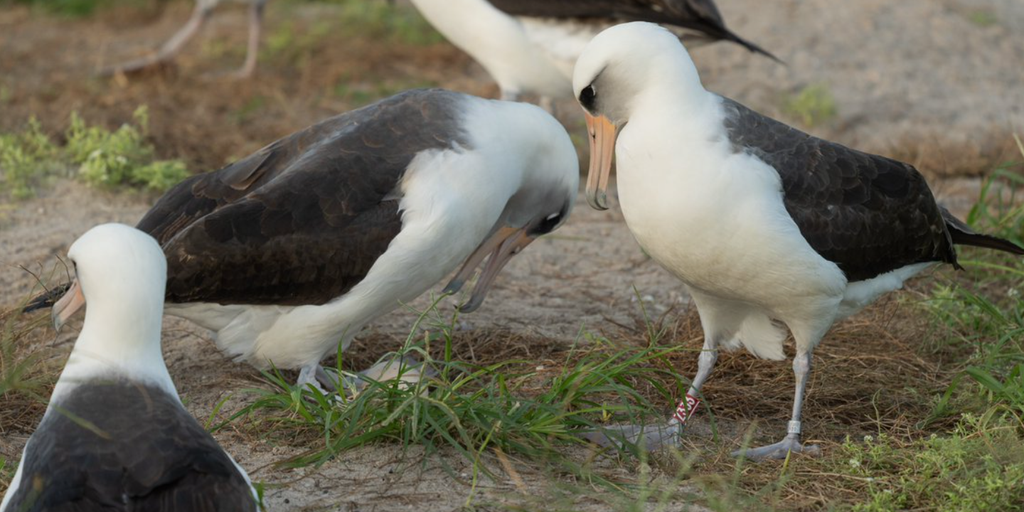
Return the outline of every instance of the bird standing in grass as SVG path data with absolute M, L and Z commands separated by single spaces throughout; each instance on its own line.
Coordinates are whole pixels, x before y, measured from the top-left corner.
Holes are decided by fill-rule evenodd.
M 731 41 L 751 51 L 776 59 L 771 54 L 756 45 L 741 38 L 726 27 L 722 17 L 713 0 L 411 0 L 428 21 L 456 46 L 469 54 L 486 69 L 499 85 L 503 99 L 516 100 L 522 94 L 535 94 L 541 96 L 541 104 L 551 112 L 551 100 L 571 97 L 573 66 L 585 46 L 598 32 L 612 24 L 631 21 L 644 21 L 660 23 L 706 39 Z
M 66 365 L 56 385 L 42 421 L 26 445 L 17 470 L 0 507 L 0 512 L 26 512 L 63 510 L 230 511 L 256 512 L 258 498 L 245 471 L 234 461 L 183 407 L 161 353 L 161 329 L 166 271 L 164 254 L 153 238 L 133 228 L 113 223 L 92 228 L 71 246 L 68 255 L 78 274 L 72 286 L 52 310 L 56 327 L 88 302 L 86 320 Z
M 168 191 L 137 225 L 159 241 L 169 261 L 166 311 L 214 331 L 218 346 L 229 355 L 262 368 L 300 369 L 299 384 L 332 386 L 333 381 L 319 365 L 320 360 L 348 343 L 367 323 L 422 294 L 465 262 L 444 291 L 456 293 L 481 264 L 482 269 L 463 313 L 477 309 L 503 265 L 538 237 L 556 229 L 568 218 L 578 193 L 579 169 L 575 148 L 564 128 L 552 117 L 534 105 L 484 99 L 442 90 L 414 90 L 329 119 L 280 140 L 218 171 L 191 177 Z M 45 297 L 29 307 L 46 306 Z
M 574 91 L 586 114 L 591 140 L 591 161 L 586 190 L 589 204 L 598 209 L 608 209 L 606 190 L 614 152 L 617 161 L 619 199 L 626 223 L 645 252 L 686 283 L 697 308 L 705 337 L 696 377 L 667 427 L 645 429 L 628 425 L 610 436 L 635 441 L 643 434 L 649 447 L 673 441 L 698 404 L 700 388 L 712 371 L 719 349 L 744 347 L 759 358 L 783 359 L 784 326 L 794 335 L 796 352 L 793 364 L 796 386 L 792 415 L 783 441 L 744 452 L 750 458 L 783 458 L 790 452 L 817 451 L 817 447 L 801 445 L 801 410 L 814 349 L 836 321 L 859 311 L 883 294 L 900 288 L 905 280 L 941 262 L 959 268 L 954 244 L 985 247 L 1023 255 L 1024 249 L 1006 240 L 977 233 L 937 204 L 922 176 L 911 165 L 818 139 L 704 89 L 688 52 L 674 35 L 653 23 L 631 23 L 610 28 L 590 42 L 575 68 Z M 597 435 L 598 442 L 609 442 L 608 435 Z
M 113 66 L 102 71 L 101 74 L 133 73 L 162 64 L 172 59 L 208 20 L 214 10 L 223 0 L 196 0 L 196 4 L 190 19 L 173 36 L 166 41 L 156 53 L 138 59 Z M 243 66 L 234 73 L 238 77 L 250 77 L 256 69 L 263 13 L 267 0 L 235 0 L 249 4 L 249 34 L 246 57 Z

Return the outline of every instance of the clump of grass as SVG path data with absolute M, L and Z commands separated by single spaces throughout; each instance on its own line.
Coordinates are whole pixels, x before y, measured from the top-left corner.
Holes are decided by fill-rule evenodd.
M 989 10 L 980 9 L 974 10 L 968 13 L 967 17 L 970 22 L 979 27 L 988 27 L 996 25 L 999 21 L 999 17 L 993 12 Z
M 54 144 L 43 130 L 37 119 L 32 117 L 23 132 L 12 134 L 0 134 L 0 182 L 14 199 L 24 199 L 34 195 L 34 189 L 42 181 L 55 175 L 63 166 L 59 160 L 59 147 Z
M 65 151 L 71 163 L 80 165 L 79 174 L 88 184 L 107 187 L 126 185 L 157 190 L 164 190 L 189 176 L 187 170 L 180 160 L 154 160 L 154 147 L 143 140 L 148 129 L 148 109 L 143 105 L 132 114 L 136 124 L 124 124 L 113 132 L 97 127 L 88 127 L 77 114 L 72 114 L 71 124 L 66 134 L 67 142 Z
M 277 371 L 263 374 L 273 388 L 255 391 L 257 400 L 228 419 L 247 418 L 262 430 L 293 433 L 300 431 L 319 433 L 320 445 L 287 462 L 292 466 L 319 465 L 348 449 L 376 442 L 394 442 L 425 447 L 428 455 L 446 447 L 456 450 L 474 466 L 474 481 L 478 474 L 491 474 L 484 460 L 495 450 L 546 462 L 550 466 L 590 481 L 612 485 L 583 465 L 561 454 L 560 448 L 585 444 L 578 434 L 598 428 L 604 422 L 662 419 L 657 407 L 653 406 L 637 388 L 649 385 L 667 402 L 684 386 L 665 358 L 680 347 L 617 348 L 605 345 L 574 349 L 555 375 L 542 374 L 532 361 L 506 361 L 475 366 L 452 358 L 452 338 L 455 316 L 443 322 L 435 307 L 422 314 L 411 332 L 415 333 L 428 314 L 434 317 L 433 327 L 422 338 L 411 333 L 405 347 L 396 355 L 413 354 L 436 372 L 437 378 L 421 379 L 412 385 L 395 380 L 374 382 L 354 397 L 297 389 Z M 666 378 L 675 383 L 674 390 L 662 384 Z M 636 455 L 634 446 L 626 449 Z
M 81 117 L 73 112 L 70 124 L 64 135 L 67 143 L 62 146 L 55 143 L 34 118 L 30 120 L 26 129 L 21 133 L 0 135 L 0 182 L 13 198 L 23 199 L 34 195 L 36 187 L 71 168 L 77 167 L 77 176 L 90 185 L 106 187 L 128 186 L 163 191 L 189 176 L 188 171 L 180 160 L 155 160 L 153 146 L 145 141 L 148 124 L 148 110 L 140 106 L 133 115 L 134 124 L 126 123 L 113 132 L 101 127 L 87 125 Z
M 962 258 L 961 263 L 974 273 L 974 282 L 967 286 L 958 286 L 952 281 L 936 285 L 933 299 L 925 302 L 925 306 L 946 335 L 942 341 L 944 346 L 966 353 L 963 375 L 971 380 L 957 379 L 949 386 L 939 408 L 951 413 L 951 403 L 958 403 L 963 412 L 980 413 L 993 408 L 1024 412 L 1024 391 L 1019 391 L 1024 370 L 1024 301 L 1021 296 L 1024 273 L 1020 257 L 992 250 L 977 250 L 970 253 L 974 258 Z M 981 231 L 994 234 L 1020 244 L 1024 241 L 1024 206 L 1019 199 L 1019 193 L 1024 187 L 1024 177 L 1010 171 L 1014 164 L 1008 163 L 995 171 L 984 183 L 979 199 L 967 217 L 967 221 Z M 1017 142 L 1024 158 L 1024 146 L 1018 137 Z
M 293 22 L 282 25 L 267 37 L 263 52 L 272 60 L 290 64 L 294 67 L 300 69 L 308 64 L 309 57 L 313 52 L 325 50 L 323 40 L 336 29 L 334 20 L 329 21 L 321 20 L 309 27 Z
M 28 298 L 27 296 L 22 304 L 8 311 L 0 313 L 0 431 L 6 435 L 12 430 L 16 429 L 20 430 L 33 428 L 45 409 L 46 401 L 45 395 L 47 387 L 55 381 L 55 375 L 46 371 L 43 367 L 44 355 L 39 352 L 28 352 L 24 346 L 27 342 L 26 338 L 49 320 L 48 316 L 38 316 L 27 320 L 21 314 L 21 308 Z M 0 495 L 4 495 L 17 467 L 17 460 L 0 458 Z
M 866 484 L 866 499 L 852 508 L 857 511 L 922 510 L 945 511 L 1013 510 L 1024 501 L 1024 438 L 1020 417 L 997 419 L 966 414 L 950 436 L 933 435 L 905 445 L 882 433 L 877 439 L 869 437 L 862 443 L 846 441 L 837 457 L 848 460 L 837 470 Z
M 785 99 L 783 106 L 785 113 L 800 120 L 805 126 L 813 127 L 832 120 L 836 117 L 838 112 L 835 100 L 827 84 L 812 84 L 805 87 L 798 92 Z

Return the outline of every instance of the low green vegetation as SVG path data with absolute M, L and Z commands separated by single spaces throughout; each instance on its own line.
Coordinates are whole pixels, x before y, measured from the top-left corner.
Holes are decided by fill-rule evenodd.
M 968 13 L 967 17 L 970 22 L 980 27 L 989 27 L 995 25 L 999 22 L 999 18 L 997 14 L 989 10 L 978 9 L 980 10 L 974 10 Z
M 681 347 L 611 347 L 606 340 L 590 339 L 586 347 L 568 352 L 564 365 L 552 372 L 541 372 L 531 361 L 511 360 L 477 366 L 455 360 L 452 348 L 455 317 L 444 319 L 434 306 L 422 314 L 402 350 L 393 356 L 413 355 L 436 372 L 436 378 L 423 378 L 411 384 L 395 380 L 373 382 L 359 394 L 324 394 L 314 389 L 298 389 L 277 371 L 264 373 L 272 389 L 255 390 L 257 400 L 237 413 L 229 421 L 244 418 L 255 430 L 290 437 L 297 432 L 313 433 L 321 439 L 303 455 L 286 462 L 291 466 L 318 465 L 353 447 L 385 441 L 425 447 L 428 455 L 446 447 L 453 449 L 467 459 L 474 468 L 473 480 L 492 472 L 484 462 L 498 452 L 540 462 L 562 474 L 570 474 L 590 482 L 616 487 L 584 465 L 562 454 L 563 447 L 584 445 L 580 434 L 607 422 L 663 419 L 645 396 L 655 394 L 659 403 L 666 403 L 682 389 L 683 382 L 675 373 L 665 357 Z M 419 326 L 429 323 L 431 327 L 420 337 Z M 675 382 L 671 389 L 662 382 Z
M 108 6 L 115 2 L 115 0 L 6 0 L 7 2 L 32 6 L 34 8 L 52 14 L 73 18 L 82 18 L 92 15 L 98 8 Z M 0 1 L 0 6 L 4 5 L 5 1 Z
M 0 135 L 0 184 L 11 197 L 20 199 L 33 196 L 37 187 L 56 177 L 73 174 L 90 185 L 105 187 L 129 186 L 160 191 L 165 190 L 188 176 L 188 172 L 183 163 L 177 160 L 159 160 L 155 158 L 153 146 L 145 140 L 148 119 L 146 107 L 140 107 L 134 114 L 134 124 L 125 124 L 113 131 L 97 126 L 90 126 L 77 114 L 72 113 L 70 125 L 64 134 L 64 144 L 58 144 L 47 134 L 35 119 L 29 120 L 25 129 L 18 133 Z
M 858 478 L 866 484 L 866 500 L 851 507 L 854 511 L 875 512 L 899 510 L 962 511 L 1010 511 L 1024 503 L 1024 440 L 1020 422 L 965 414 L 953 432 L 903 443 L 881 433 L 876 440 L 870 436 L 862 442 L 846 442 L 837 455 L 842 473 L 850 478 Z
M 828 86 L 820 83 L 806 86 L 799 91 L 786 98 L 783 103 L 783 110 L 789 116 L 797 119 L 804 125 L 808 127 L 817 126 L 835 119 L 838 112 L 835 100 Z
M 932 296 L 921 304 L 936 326 L 926 349 L 951 356 L 963 370 L 936 400 L 933 415 L 920 421 L 919 427 L 931 433 L 924 437 L 900 438 L 883 432 L 862 442 L 847 442 L 833 458 L 836 472 L 867 483 L 863 490 L 867 496 L 852 508 L 861 511 L 918 510 L 952 511 L 1015 510 L 1024 502 L 1024 303 L 1020 294 L 1024 279 L 1020 257 L 986 249 L 963 249 L 960 262 L 969 270 L 936 282 Z M 966 220 L 976 229 L 1021 243 L 1024 238 L 1024 208 L 1018 195 L 1024 188 L 1024 178 L 1017 171 L 1019 162 L 999 167 L 983 186 L 981 196 Z M 940 427 L 953 419 L 953 429 Z
M 419 46 L 426 46 L 440 43 L 445 41 L 444 37 L 438 32 L 414 9 L 404 5 L 394 5 L 390 2 L 379 0 L 329 0 L 330 3 L 339 3 L 342 7 L 340 17 L 343 30 L 355 34 L 363 34 L 371 37 L 378 43 L 395 43 Z

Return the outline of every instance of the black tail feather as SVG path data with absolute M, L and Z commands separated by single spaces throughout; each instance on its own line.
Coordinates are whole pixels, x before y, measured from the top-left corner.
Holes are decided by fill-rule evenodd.
M 771 53 L 759 46 L 753 43 L 743 39 L 734 33 L 727 29 L 725 29 L 725 39 L 742 46 L 751 52 L 761 54 L 775 61 L 776 62 L 785 66 L 786 63 Z
M 54 287 L 35 297 L 22 309 L 22 313 L 29 313 L 37 310 L 51 308 L 67 291 L 71 287 L 71 283 L 69 282 Z
M 972 246 L 993 249 L 1020 255 L 1024 255 L 1024 248 L 1011 241 L 991 235 L 981 234 L 974 231 L 965 223 L 955 217 L 943 207 L 941 211 L 952 240 L 953 244 Z

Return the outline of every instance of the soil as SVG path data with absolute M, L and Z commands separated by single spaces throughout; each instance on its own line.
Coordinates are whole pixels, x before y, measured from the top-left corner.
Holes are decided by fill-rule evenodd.
M 172 2 L 164 8 L 119 8 L 82 20 L 61 19 L 17 6 L 0 11 L 0 131 L 16 131 L 33 115 L 52 133 L 60 134 L 74 110 L 90 122 L 117 127 L 142 103 L 150 108 L 149 137 L 162 157 L 183 159 L 193 170 L 210 170 L 327 116 L 357 107 L 367 97 L 430 84 L 492 97 L 498 92 L 478 65 L 446 43 L 412 44 L 395 37 L 364 33 L 340 23 L 342 6 L 283 2 L 269 6 L 266 34 L 311 33 L 318 23 L 331 29 L 314 41 L 289 51 L 263 51 L 256 78 L 240 81 L 206 76 L 242 64 L 246 21 L 244 9 L 223 7 L 171 67 L 136 77 L 96 78 L 94 70 L 155 48 L 183 22 L 192 6 L 189 2 Z M 693 50 L 706 87 L 798 125 L 783 106 L 786 98 L 810 84 L 826 84 L 836 101 L 837 116 L 807 130 L 866 150 L 908 159 L 928 176 L 940 200 L 962 214 L 976 198 L 981 175 L 1012 154 L 1012 132 L 1024 129 L 1024 89 L 1021 85 L 1024 44 L 1024 4 L 1016 0 L 863 0 L 841 3 L 828 0 L 778 0 L 769 9 L 760 0 L 718 0 L 728 26 L 787 61 L 785 67 L 722 43 Z M 457 336 L 500 340 L 509 333 L 532 342 L 518 348 L 540 359 L 573 343 L 582 330 L 616 339 L 637 338 L 637 290 L 652 316 L 666 316 L 674 340 L 697 349 L 701 335 L 681 285 L 639 250 L 617 210 L 592 211 L 581 198 L 567 225 L 512 259 L 479 312 L 463 317 Z M 532 502 L 510 479 L 483 480 L 473 489 L 466 461 L 453 454 L 420 459 L 396 446 L 378 444 L 348 452 L 318 469 L 285 470 L 272 465 L 303 450 L 301 443 L 264 444 L 243 430 L 221 429 L 216 437 L 254 479 L 268 482 L 267 502 L 272 510 L 459 510 L 470 495 L 486 509 Z M 917 358 L 914 344 L 924 341 L 899 326 L 900 300 L 891 298 L 837 327 L 819 350 L 807 408 L 806 429 L 827 444 L 873 424 L 875 406 L 894 422 L 905 407 L 897 385 L 870 404 L 864 388 L 885 388 L 905 372 L 939 372 L 938 363 Z M 98 191 L 70 180 L 60 180 L 33 199 L 0 206 L 0 310 L 11 310 L 31 294 L 36 279 L 20 267 L 48 275 L 76 237 L 102 221 L 134 224 L 156 199 L 151 193 Z M 720 439 L 713 442 L 708 417 L 695 418 L 692 445 L 736 447 L 750 427 L 758 440 L 770 440 L 784 429 L 792 397 L 789 363 L 758 361 L 745 354 L 724 355 L 706 390 Z M 257 371 L 220 356 L 204 331 L 183 320 L 165 318 L 164 356 L 188 409 L 206 419 L 227 396 L 220 418 L 237 409 L 249 398 L 242 390 L 263 385 Z M 415 315 L 400 311 L 381 318 L 353 344 L 354 358 L 364 361 L 401 346 Z M 56 336 L 49 327 L 36 329 L 26 340 L 59 369 L 81 325 L 80 317 Z M 37 419 L 0 426 L 0 456 L 16 460 Z M 551 477 L 524 462 L 516 465 L 528 488 L 545 488 Z M 572 104 L 560 104 L 560 118 L 579 136 L 583 123 Z M 581 499 L 573 506 L 580 510 L 607 510 L 601 501 Z M 696 356 L 680 357 L 680 374 L 693 374 Z M 635 468 L 628 462 L 616 470 L 635 477 Z M 678 501 L 669 510 L 700 509 Z M 425 295 L 410 306 L 421 309 L 430 303 Z M 883 352 L 892 356 L 880 363 L 868 355 Z

